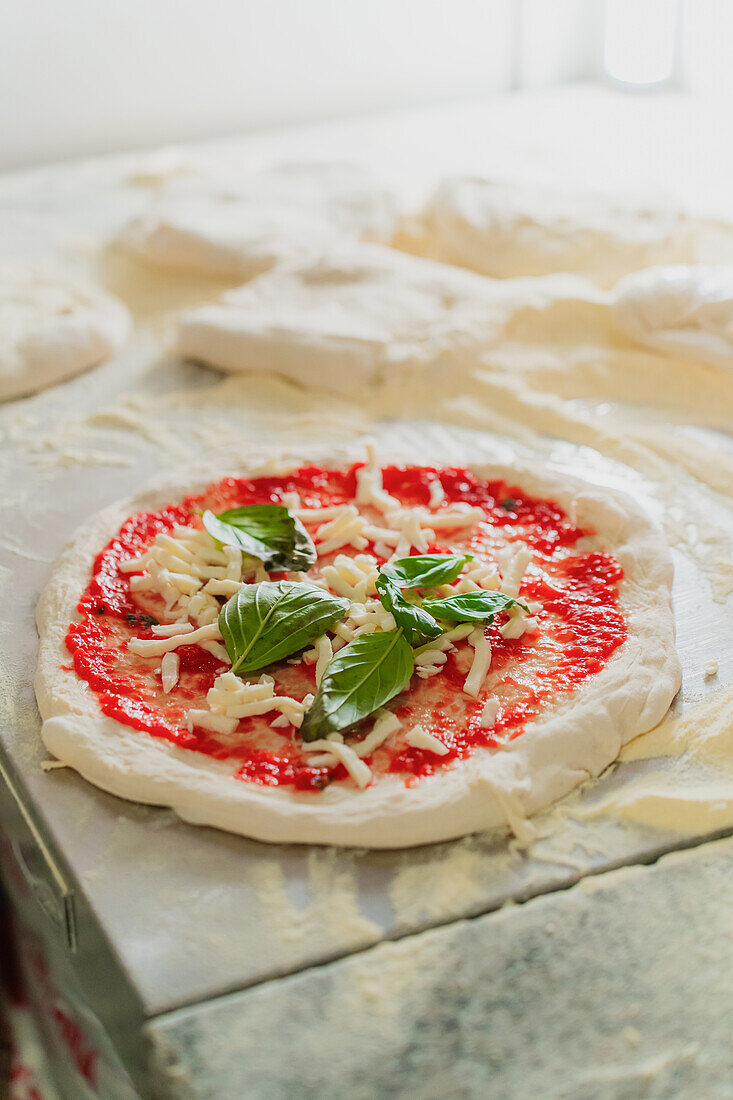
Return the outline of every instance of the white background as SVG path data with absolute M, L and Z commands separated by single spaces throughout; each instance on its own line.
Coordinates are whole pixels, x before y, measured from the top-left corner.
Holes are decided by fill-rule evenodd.
M 603 79 L 604 10 L 625 0 L 3 0 L 0 42 L 0 167 L 12 167 L 138 147 L 419 104 L 430 104 L 576 80 Z M 661 38 L 656 23 L 660 8 L 679 13 L 675 67 L 671 82 L 716 97 L 733 94 L 733 68 L 726 45 L 733 41 L 733 0 L 631 0 L 637 11 L 648 12 L 649 50 Z M 632 31 L 635 48 L 644 58 L 643 21 Z
M 558 53 L 541 46 L 541 79 L 589 76 L 578 40 L 599 0 L 554 0 L 536 5 L 517 0 L 4 0 L 0 44 L 0 163 L 5 167 L 238 131 L 275 124 L 332 118 L 354 113 L 475 96 L 514 87 L 523 74 L 517 48 L 522 24 L 530 7 L 553 8 L 552 18 L 537 17 L 539 37 L 546 38 L 547 29 L 569 24 L 571 32 L 560 40 Z

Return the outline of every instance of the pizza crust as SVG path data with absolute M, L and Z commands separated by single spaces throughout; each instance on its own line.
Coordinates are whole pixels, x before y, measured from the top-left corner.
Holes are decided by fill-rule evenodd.
M 35 392 L 99 364 L 108 358 L 122 345 L 130 330 L 130 317 L 124 305 L 108 294 L 68 273 L 41 266 L 7 263 L 0 266 L 0 400 Z
M 672 564 L 662 537 L 630 497 L 545 471 L 483 464 L 469 466 L 478 477 L 507 479 L 532 494 L 553 497 L 577 524 L 587 524 L 598 530 L 600 543 L 613 552 L 625 570 L 619 602 L 628 623 L 629 637 L 597 676 L 569 695 L 500 751 L 476 750 L 470 758 L 407 787 L 399 776 L 387 776 L 362 792 L 333 785 L 314 796 L 283 788 L 271 788 L 232 779 L 232 765 L 195 754 L 101 715 L 96 697 L 87 683 L 62 667 L 70 658 L 63 641 L 96 554 L 134 510 L 155 510 L 170 500 L 203 489 L 215 478 L 238 472 L 236 466 L 208 471 L 208 476 L 168 484 L 103 511 L 82 528 L 62 556 L 39 603 L 37 617 L 41 642 L 36 684 L 44 745 L 57 757 L 100 788 L 132 801 L 170 807 L 184 820 L 272 842 L 333 844 L 382 848 L 415 846 L 521 822 L 613 763 L 624 743 L 659 723 L 680 685 L 681 672 L 674 645 L 674 625 L 670 600 Z M 245 477 L 274 472 L 270 463 L 266 468 L 240 468 Z M 326 466 L 344 462 L 342 455 L 315 459 Z

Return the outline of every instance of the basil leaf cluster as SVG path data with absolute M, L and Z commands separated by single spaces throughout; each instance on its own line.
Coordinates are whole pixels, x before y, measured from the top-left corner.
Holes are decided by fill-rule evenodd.
M 270 504 L 245 506 L 215 514 L 207 510 L 202 517 L 202 521 L 209 534 L 223 544 L 239 548 L 245 553 L 262 561 L 266 570 L 283 572 L 292 570 L 306 571 L 317 561 L 317 553 L 311 538 L 300 520 L 283 505 Z
M 408 601 L 396 585 L 382 572 L 376 582 L 376 588 L 382 606 L 392 614 L 398 627 L 402 628 L 409 644 L 418 644 L 422 641 L 438 637 L 442 631 L 434 617 L 419 606 Z
M 439 622 L 492 622 L 496 614 L 517 605 L 529 610 L 525 604 L 500 592 L 479 590 L 441 598 L 426 598 L 419 602 L 410 602 L 401 591 L 435 587 L 455 581 L 471 555 L 434 554 L 410 556 L 388 563 L 381 568 L 376 583 L 377 594 L 383 607 L 394 616 L 397 630 L 360 636 L 337 653 L 326 668 L 313 704 L 306 715 L 300 731 L 304 741 L 314 740 L 331 732 L 345 729 L 367 717 L 405 688 L 414 670 L 414 657 L 411 646 L 436 638 L 444 632 Z
M 396 630 L 359 635 L 334 655 L 325 670 L 313 703 L 304 718 L 300 731 L 303 741 L 312 741 L 355 725 L 406 689 L 414 671 L 413 647 L 443 634 L 442 622 L 492 622 L 496 614 L 516 606 L 529 610 L 521 601 L 500 592 L 479 590 L 442 597 L 406 598 L 403 590 L 432 589 L 454 582 L 472 555 L 430 554 L 400 558 L 381 567 L 376 583 L 379 600 L 395 619 Z M 266 581 L 242 587 L 222 608 L 218 624 L 235 674 L 258 671 L 303 649 L 345 617 L 351 603 L 309 582 Z M 302 525 L 281 505 L 258 505 L 215 514 L 204 513 L 204 527 L 216 538 L 260 559 L 268 569 L 306 569 L 316 561 L 316 550 Z

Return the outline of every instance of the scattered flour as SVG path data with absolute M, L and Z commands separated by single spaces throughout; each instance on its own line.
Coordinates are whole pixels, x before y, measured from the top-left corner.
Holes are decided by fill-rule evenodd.
M 435 922 L 455 913 L 456 900 L 460 898 L 460 910 L 465 914 L 485 902 L 486 884 L 481 872 L 485 867 L 485 855 L 470 838 L 441 849 L 438 857 L 427 861 L 410 859 L 393 877 L 390 884 L 390 899 L 400 922 L 409 925 L 422 921 Z
M 712 695 L 708 701 L 693 708 L 680 717 L 670 716 L 654 730 L 634 740 L 621 751 L 621 761 L 650 760 L 654 766 L 632 779 L 583 813 L 587 815 L 610 814 L 658 828 L 693 834 L 703 834 L 733 826 L 733 688 Z
M 295 951 L 316 934 L 322 935 L 323 941 L 333 953 L 374 942 L 381 937 L 381 928 L 359 910 L 356 879 L 352 868 L 345 866 L 336 850 L 315 848 L 307 854 L 307 900 L 303 907 L 294 906 L 288 892 L 288 884 L 281 860 L 261 859 L 251 869 L 250 876 L 262 914 L 271 934 L 287 954 Z

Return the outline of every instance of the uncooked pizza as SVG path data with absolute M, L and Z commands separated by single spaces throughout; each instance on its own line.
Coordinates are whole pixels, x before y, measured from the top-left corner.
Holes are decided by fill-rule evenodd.
M 661 720 L 680 684 L 670 600 L 672 568 L 662 538 L 631 498 L 548 471 L 480 465 L 468 468 L 391 464 L 371 450 L 365 463 L 325 462 L 275 473 L 250 468 L 205 484 L 174 485 L 103 512 L 78 535 L 61 560 L 38 609 L 42 640 L 37 689 L 45 745 L 54 755 L 98 786 L 128 799 L 173 807 L 182 818 L 268 841 L 398 847 L 436 841 L 508 824 L 516 829 L 532 814 L 612 763 L 623 744 Z

